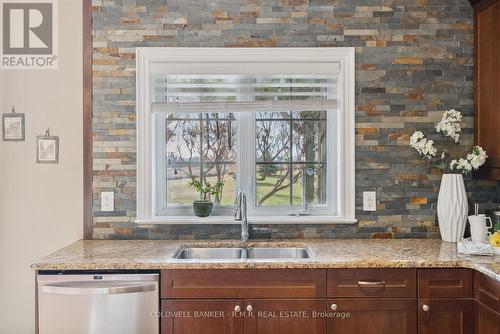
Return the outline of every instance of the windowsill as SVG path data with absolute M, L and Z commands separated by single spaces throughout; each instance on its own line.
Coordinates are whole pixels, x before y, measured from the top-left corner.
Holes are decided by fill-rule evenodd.
M 248 217 L 249 224 L 327 224 L 338 225 L 353 224 L 357 222 L 357 219 L 347 219 L 335 216 L 273 216 L 252 216 L 254 217 Z M 228 225 L 241 223 L 234 221 L 234 218 L 225 216 L 214 216 L 203 218 L 191 216 L 173 216 L 169 217 L 159 217 L 144 219 L 136 219 L 136 224 L 226 224 Z

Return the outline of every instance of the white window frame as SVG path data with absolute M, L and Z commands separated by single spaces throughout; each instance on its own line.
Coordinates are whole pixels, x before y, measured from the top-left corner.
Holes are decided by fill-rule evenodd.
M 227 63 L 250 62 L 284 62 L 305 63 L 340 64 L 339 85 L 339 103 L 338 118 L 327 118 L 328 143 L 337 141 L 335 154 L 338 159 L 334 168 L 327 164 L 327 187 L 338 187 L 338 195 L 334 198 L 337 215 L 295 216 L 275 216 L 262 215 L 249 217 L 249 223 L 303 224 L 356 223 L 355 213 L 355 49 L 350 47 L 328 48 L 177 48 L 136 48 L 136 114 L 137 136 L 137 223 L 146 224 L 186 224 L 206 222 L 213 223 L 234 223 L 231 216 L 214 216 L 206 218 L 200 218 L 192 216 L 156 216 L 156 188 L 155 181 L 156 169 L 154 157 L 155 146 L 153 142 L 157 131 L 153 126 L 151 114 L 152 107 L 151 96 L 151 66 L 160 63 L 182 63 L 187 65 L 191 62 L 205 62 L 209 67 Z M 253 183 L 248 180 L 240 180 L 239 184 L 251 194 L 255 193 Z M 255 137 L 255 129 L 251 126 L 246 126 L 247 135 Z M 334 140 L 330 139 L 332 126 L 338 130 Z M 256 148 L 238 147 L 243 151 Z M 243 164 L 240 168 L 244 166 L 255 169 L 253 165 Z M 337 173 L 329 172 L 334 169 Z

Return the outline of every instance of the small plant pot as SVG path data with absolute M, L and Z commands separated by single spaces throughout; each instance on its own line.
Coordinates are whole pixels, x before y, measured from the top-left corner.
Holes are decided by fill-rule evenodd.
M 207 217 L 211 215 L 213 207 L 213 202 L 207 202 L 199 200 L 193 202 L 193 206 L 194 212 L 197 217 Z

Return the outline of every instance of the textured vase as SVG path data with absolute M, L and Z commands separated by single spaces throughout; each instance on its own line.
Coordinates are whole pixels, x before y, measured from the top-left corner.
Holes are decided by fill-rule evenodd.
M 441 184 L 438 197 L 437 210 L 439 227 L 442 240 L 449 242 L 456 242 L 462 239 L 465 230 L 468 210 L 467 196 L 463 179 L 462 174 L 444 174 L 442 178 Z

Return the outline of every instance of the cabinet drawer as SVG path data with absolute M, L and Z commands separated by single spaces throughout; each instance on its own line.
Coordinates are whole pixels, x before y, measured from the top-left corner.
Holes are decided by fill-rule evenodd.
M 418 272 L 418 284 L 419 298 L 472 298 L 473 277 L 473 273 L 470 269 L 440 268 L 438 269 L 420 269 Z
M 313 298 L 326 296 L 326 270 L 292 269 L 284 270 L 280 269 L 248 270 L 222 270 L 163 270 L 161 277 L 161 297 L 166 298 Z
M 340 269 L 338 270 L 329 270 L 327 277 L 327 292 L 329 297 L 416 297 L 416 269 Z
M 500 314 L 500 282 L 497 281 L 479 272 L 475 272 L 475 287 L 474 292 L 475 298 L 496 312 Z

